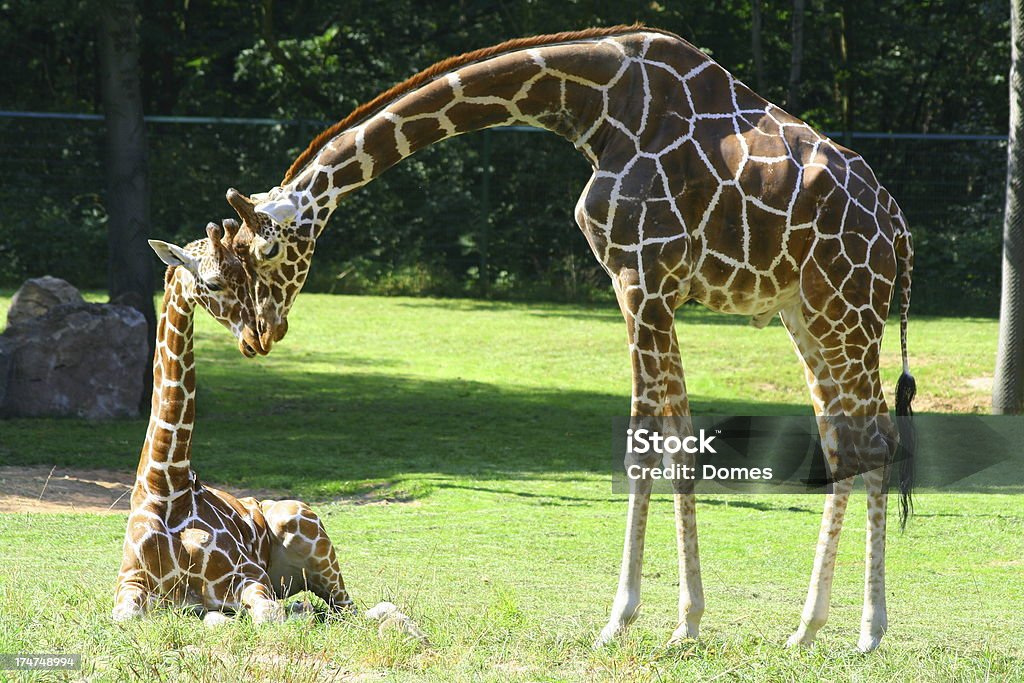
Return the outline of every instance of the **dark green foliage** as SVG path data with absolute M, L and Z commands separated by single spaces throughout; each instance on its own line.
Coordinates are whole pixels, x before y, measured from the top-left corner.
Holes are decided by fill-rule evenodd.
M 491 2 L 276 2 L 268 19 L 263 4 L 223 0 L 200 3 L 141 1 L 143 91 L 148 115 L 275 118 L 287 122 L 276 126 L 149 123 L 153 236 L 186 241 L 199 235 L 207 220 L 231 215 L 222 195 L 231 185 L 247 193 L 275 186 L 291 160 L 318 130 L 393 83 L 446 56 L 523 35 L 640 20 L 689 38 L 747 83 L 753 83 L 749 2 L 734 0 L 705 3 Z M 995 313 L 997 297 L 1005 147 L 999 142 L 844 139 L 842 130 L 1003 134 L 1007 115 L 1008 13 L 1005 2 L 952 0 L 839 2 L 807 0 L 799 115 L 861 151 L 906 212 L 918 245 L 914 305 L 917 311 Z M 589 172 L 586 164 L 567 143 L 551 135 L 493 131 L 452 140 L 423 151 L 351 197 L 335 215 L 320 245 L 308 288 L 319 291 L 465 295 L 581 300 L 609 296 L 608 284 L 574 225 L 572 209 Z M 15 285 L 26 277 L 50 272 L 91 288 L 104 285 L 105 221 L 100 122 L 0 119 L 0 284 Z M 94 4 L 59 0 L 7 3 L 0 11 L 0 56 L 5 64 L 3 110 L 100 112 Z M 790 2 L 762 3 L 765 97 L 783 102 L 790 70 Z M 485 173 L 490 173 L 488 200 L 483 201 Z M 483 244 L 487 243 L 486 272 L 481 274 Z

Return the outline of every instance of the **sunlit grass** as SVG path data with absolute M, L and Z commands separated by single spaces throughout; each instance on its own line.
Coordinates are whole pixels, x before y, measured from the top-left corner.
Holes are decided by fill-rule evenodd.
M 388 598 L 410 613 L 430 636 L 435 649 L 423 652 L 358 620 L 257 629 L 245 622 L 211 632 L 192 617 L 162 613 L 140 624 L 116 627 L 108 618 L 125 519 L 123 515 L 0 514 L 0 652 L 79 652 L 101 680 L 314 680 L 369 675 L 369 680 L 665 680 L 1013 680 L 1023 678 L 1024 508 L 1020 495 L 923 494 L 906 534 L 892 534 L 889 547 L 890 632 L 876 654 L 855 655 L 862 588 L 864 503 L 855 496 L 840 549 L 831 620 L 812 652 L 784 650 L 781 645 L 798 620 L 816 538 L 821 502 L 817 496 L 702 496 L 698 505 L 707 608 L 702 641 L 666 649 L 663 644 L 675 624 L 676 580 L 671 500 L 657 496 L 652 506 L 641 618 L 622 641 L 597 652 L 589 647 L 607 614 L 616 579 L 623 532 L 624 498 L 611 492 L 609 471 L 610 419 L 627 411 L 629 383 L 624 327 L 615 308 L 305 295 L 292 313 L 290 334 L 267 358 L 245 361 L 215 322 L 200 316 L 197 328 L 199 391 L 194 465 L 204 479 L 238 486 L 281 489 L 314 500 L 339 551 L 347 582 L 364 608 Z M 802 375 L 785 333 L 777 323 L 760 332 L 735 319 L 687 308 L 680 313 L 679 334 L 694 413 L 805 414 L 809 411 Z M 924 410 L 985 411 L 996 336 L 995 320 L 913 319 L 910 352 Z M 0 463 L 134 469 L 146 427 L 143 418 L 103 423 L 64 420 L 0 421 Z M 897 336 L 892 327 L 886 342 L 884 381 L 890 391 L 899 370 Z

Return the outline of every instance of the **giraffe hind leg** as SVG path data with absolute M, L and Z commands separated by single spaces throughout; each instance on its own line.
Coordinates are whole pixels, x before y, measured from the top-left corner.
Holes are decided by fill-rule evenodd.
M 830 596 L 838 544 L 851 487 L 841 480 L 826 497 L 809 586 L 799 626 L 787 642 L 787 647 L 799 645 L 808 646 L 812 644 L 819 630 L 828 619 Z M 797 306 L 783 311 L 782 319 L 802 363 L 815 412 L 819 417 L 818 426 L 824 454 L 830 471 L 834 472 L 838 464 L 836 434 L 829 429 L 830 423 L 824 416 L 842 414 L 839 392 L 826 363 L 819 343 L 808 330 L 801 309 Z
M 346 611 L 354 609 L 354 604 L 346 589 L 334 547 L 320 519 L 310 507 L 300 501 L 287 500 L 283 501 L 263 501 L 262 506 L 272 539 L 269 573 L 276 592 L 283 598 L 308 590 L 322 599 L 333 610 Z
M 827 495 L 810 584 L 800 626 L 788 641 L 788 645 L 810 645 L 828 617 L 829 602 L 840 533 L 855 474 L 863 473 L 868 491 L 868 531 L 866 547 L 865 599 L 859 648 L 866 652 L 877 647 L 886 628 L 884 568 L 886 497 L 885 486 L 885 465 L 893 444 L 893 428 L 888 416 L 878 374 L 878 335 L 870 336 L 863 346 L 852 348 L 842 342 L 842 338 L 832 332 L 819 338 L 809 331 L 804 311 L 790 309 L 783 313 L 783 320 L 802 361 L 818 420 L 823 450 L 835 482 L 831 493 Z

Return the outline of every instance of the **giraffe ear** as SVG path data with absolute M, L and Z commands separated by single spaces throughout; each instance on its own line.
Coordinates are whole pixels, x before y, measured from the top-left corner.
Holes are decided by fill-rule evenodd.
M 255 208 L 256 211 L 267 215 L 277 224 L 284 224 L 289 222 L 294 219 L 297 214 L 297 207 L 288 196 L 282 198 L 273 200 L 258 204 Z
M 195 259 L 186 253 L 181 247 L 159 240 L 148 240 L 148 242 L 161 260 L 166 264 L 170 266 L 181 266 L 191 271 L 195 268 Z

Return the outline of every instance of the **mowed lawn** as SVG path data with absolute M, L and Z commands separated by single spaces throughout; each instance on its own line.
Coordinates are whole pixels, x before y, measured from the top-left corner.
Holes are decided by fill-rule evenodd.
M 108 619 L 125 521 L 124 514 L 0 514 L 0 653 L 82 653 L 86 675 L 96 680 L 434 680 L 438 681 L 685 680 L 1023 680 L 1024 666 L 1024 495 L 922 493 L 907 532 L 889 536 L 889 632 L 877 653 L 855 654 L 863 586 L 864 500 L 855 495 L 841 543 L 830 620 L 812 651 L 781 647 L 797 624 L 810 572 L 821 509 L 820 496 L 703 496 L 697 503 L 707 607 L 700 641 L 664 647 L 676 620 L 677 581 L 671 498 L 658 495 L 652 505 L 640 617 L 626 637 L 608 648 L 593 651 L 590 645 L 606 618 L 616 583 L 624 526 L 625 496 L 612 493 L 610 472 L 611 418 L 628 412 L 629 368 L 623 323 L 613 305 L 591 307 L 303 294 L 292 315 L 289 336 L 266 358 L 244 360 L 226 332 L 203 314 L 197 324 L 198 412 L 193 462 L 203 480 L 240 487 L 274 489 L 317 502 L 356 600 L 364 609 L 383 599 L 395 601 L 426 630 L 434 646 L 423 651 L 357 618 L 256 628 L 246 621 L 210 631 L 192 616 L 163 612 L 137 624 L 115 625 Z M 694 413 L 808 414 L 801 370 L 780 324 L 758 331 L 744 321 L 686 307 L 678 329 Z M 922 411 L 985 412 L 997 331 L 995 320 L 914 318 L 910 328 L 911 357 Z M 97 423 L 70 420 L 0 421 L 0 464 L 134 469 L 146 427 L 142 419 Z M 890 393 L 899 370 L 897 328 L 891 325 L 885 346 L 883 378 Z M 0 298 L 1 320 L 9 299 Z

